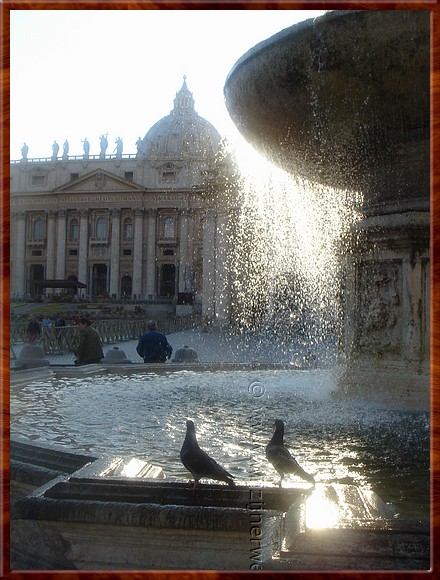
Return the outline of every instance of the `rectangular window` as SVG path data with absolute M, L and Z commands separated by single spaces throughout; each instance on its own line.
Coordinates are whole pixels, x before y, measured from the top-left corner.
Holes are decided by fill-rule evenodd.
M 32 250 L 32 256 L 42 256 L 42 251 L 40 250 Z
M 131 256 L 132 254 L 132 250 L 130 249 L 124 249 L 123 251 L 123 255 L 126 256 Z
M 172 217 L 166 217 L 164 221 L 164 238 L 174 238 L 175 236 L 175 219 Z
M 73 181 L 79 178 L 79 173 L 71 173 L 70 176 L 70 180 Z
M 175 182 L 176 174 L 175 172 L 169 172 L 165 171 L 162 175 L 162 178 L 164 182 Z
M 163 255 L 166 256 L 173 256 L 174 254 L 174 250 L 172 249 L 164 249 L 163 251 Z
M 77 241 L 79 238 L 79 224 L 75 221 L 76 222 L 72 222 L 70 228 L 70 240 L 75 241 Z
M 31 184 L 34 186 L 44 186 L 45 184 L 45 176 L 43 175 L 32 175 L 31 180 Z
M 125 173 L 125 179 L 128 181 L 133 182 L 134 175 L 132 171 L 128 171 L 126 172 Z
M 124 224 L 123 232 L 123 236 L 125 240 L 131 240 L 133 237 L 133 225 L 131 221 L 127 220 Z
M 77 256 L 78 254 L 78 250 L 76 249 L 69 249 L 69 255 L 72 256 Z

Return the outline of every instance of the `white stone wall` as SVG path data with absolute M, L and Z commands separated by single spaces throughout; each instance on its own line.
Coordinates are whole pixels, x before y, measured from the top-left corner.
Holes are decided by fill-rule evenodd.
M 73 275 L 88 288 L 80 292 L 85 296 L 93 292 L 93 266 L 98 263 L 106 267 L 106 287 L 110 296 L 120 296 L 122 277 L 129 276 L 132 282 L 132 294 L 143 300 L 158 299 L 158 274 L 163 263 L 175 264 L 176 292 L 197 292 L 207 312 L 215 309 L 215 286 L 218 281 L 208 270 L 202 270 L 202 283 L 198 288 L 194 287 L 197 272 L 200 268 L 198 251 L 202 248 L 203 264 L 209 264 L 204 254 L 212 252 L 212 239 L 203 237 L 208 233 L 198 226 L 206 211 L 215 211 L 216 199 L 206 197 L 206 188 L 201 186 L 206 161 L 201 160 L 199 165 L 173 162 L 178 177 L 174 183 L 166 183 L 163 178 L 164 165 L 134 158 L 110 159 L 82 159 L 11 163 L 11 294 L 16 297 L 26 297 L 30 291 L 29 277 L 32 263 L 43 266 L 45 279 L 65 279 Z M 44 240 L 35 240 L 32 236 L 32 220 L 38 214 L 46 224 Z M 175 216 L 176 229 L 174 237 L 165 240 L 162 225 L 163 215 Z M 105 218 L 107 231 L 103 241 L 96 238 L 96 222 L 99 217 Z M 124 238 L 124 222 L 131 218 L 133 231 L 132 241 Z M 79 237 L 72 240 L 71 221 L 77 219 Z M 223 276 L 221 293 L 226 296 Z M 58 292 L 55 288 L 45 294 Z

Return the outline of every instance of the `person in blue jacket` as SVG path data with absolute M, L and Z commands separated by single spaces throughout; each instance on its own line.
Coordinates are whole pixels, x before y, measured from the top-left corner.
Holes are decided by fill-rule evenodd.
M 139 355 L 143 359 L 145 363 L 163 363 L 171 357 L 173 350 L 166 337 L 164 334 L 158 331 L 156 321 L 150 320 L 147 326 L 147 330 L 140 338 L 136 350 Z

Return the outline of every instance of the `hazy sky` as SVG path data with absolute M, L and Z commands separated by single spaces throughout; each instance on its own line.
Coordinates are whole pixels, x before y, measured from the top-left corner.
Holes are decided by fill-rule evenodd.
M 136 140 L 144 136 L 152 125 L 171 111 L 176 92 L 181 88 L 184 74 L 195 101 L 195 110 L 214 125 L 223 136 L 231 136 L 235 131 L 224 104 L 223 89 L 227 75 L 239 57 L 259 42 L 297 22 L 320 15 L 323 11 L 281 10 L 82 10 L 12 10 L 11 16 L 11 159 L 20 159 L 22 143 L 27 142 L 30 157 L 51 157 L 54 139 L 60 146 L 60 155 L 65 139 L 69 141 L 71 155 L 83 153 L 81 140 L 87 137 L 91 145 L 90 154 L 99 154 L 99 135 L 108 132 L 108 154 L 114 151 L 116 137 L 122 137 L 124 144 L 123 153 L 136 153 Z

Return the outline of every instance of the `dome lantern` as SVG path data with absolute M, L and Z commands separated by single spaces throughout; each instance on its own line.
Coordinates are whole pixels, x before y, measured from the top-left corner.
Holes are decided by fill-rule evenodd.
M 147 133 L 142 141 L 142 155 L 156 163 L 165 160 L 170 160 L 186 162 L 188 158 L 207 161 L 218 152 L 220 147 L 221 137 L 215 127 L 195 111 L 193 94 L 189 91 L 184 75 L 182 87 L 176 94 L 174 101 L 174 107 L 170 114 L 164 117 L 154 124 Z
M 183 79 L 183 84 L 179 92 L 177 92 L 174 101 L 174 109 L 171 113 L 175 113 L 181 111 L 194 111 L 194 99 L 192 93 L 188 89 L 186 82 L 186 75 L 184 75 Z

